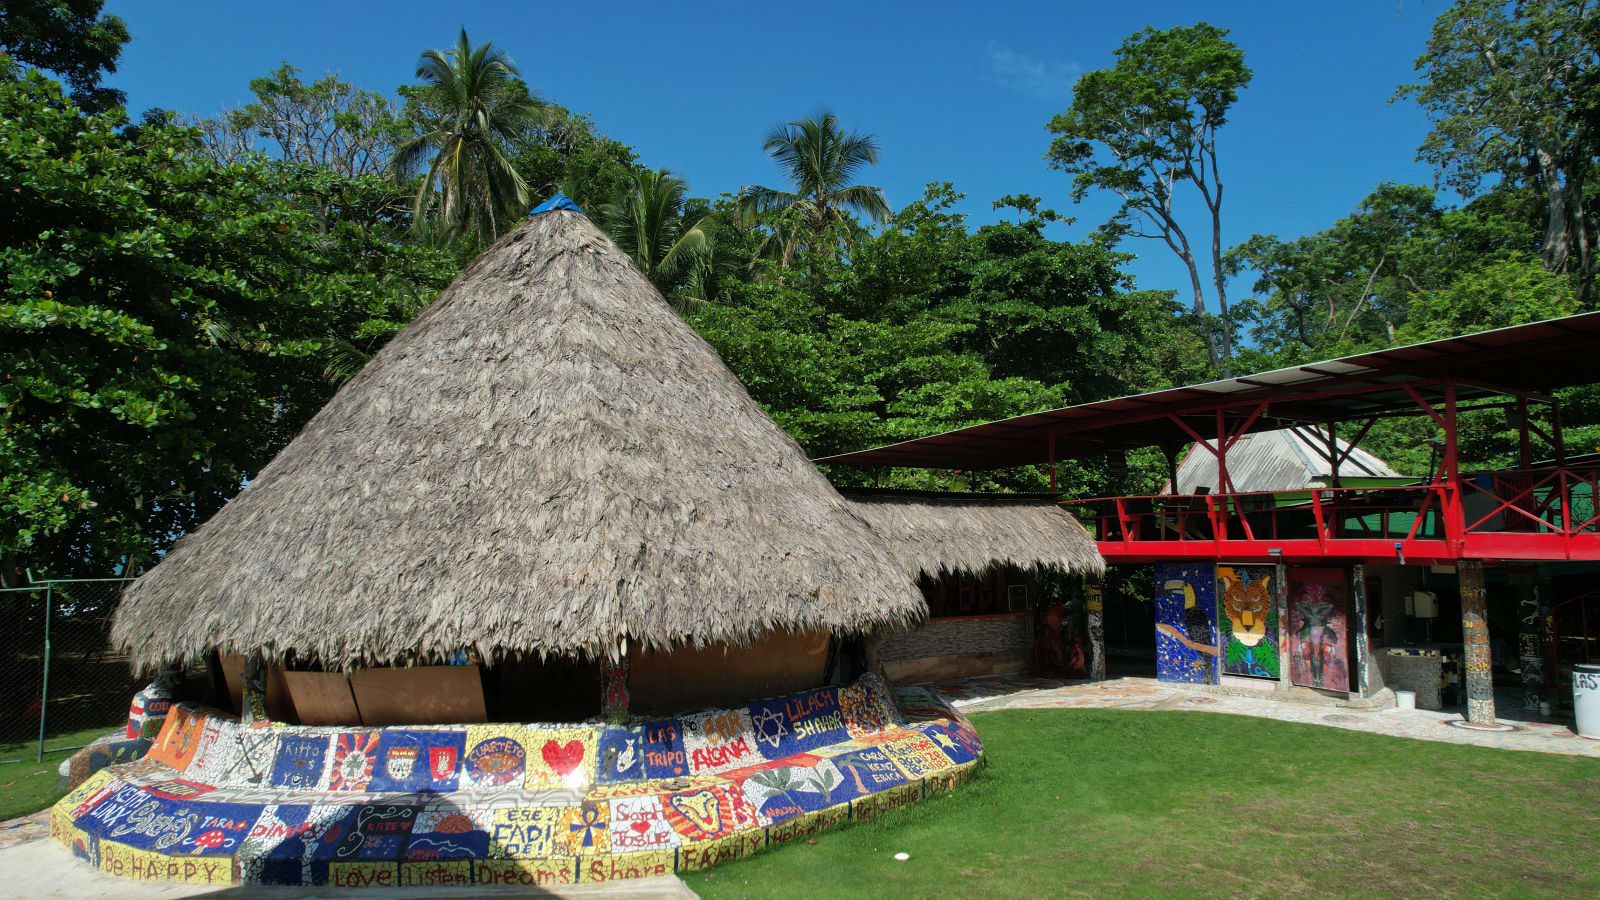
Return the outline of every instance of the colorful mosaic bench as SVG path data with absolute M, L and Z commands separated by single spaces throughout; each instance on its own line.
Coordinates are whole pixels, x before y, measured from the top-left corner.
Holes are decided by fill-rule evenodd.
M 857 682 L 639 726 L 495 724 L 368 729 L 261 724 L 247 727 L 217 710 L 175 705 L 144 758 L 100 770 L 52 808 L 52 836 L 106 873 L 129 878 L 214 883 L 363 886 L 572 883 L 657 875 L 703 868 L 855 818 L 868 817 L 956 786 L 983 760 L 978 736 L 956 710 L 921 688 L 888 688 L 874 675 Z

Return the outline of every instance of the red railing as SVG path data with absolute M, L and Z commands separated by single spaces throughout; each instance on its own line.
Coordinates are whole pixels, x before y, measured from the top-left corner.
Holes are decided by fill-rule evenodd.
M 1164 495 L 1098 498 L 1062 504 L 1078 513 L 1100 542 L 1163 541 L 1273 541 L 1314 540 L 1320 543 L 1345 539 L 1407 540 L 1443 539 L 1443 487 L 1438 485 L 1353 488 L 1318 488 L 1294 491 L 1188 495 Z
M 1205 556 L 1207 544 L 1217 552 L 1264 554 L 1273 549 L 1303 555 L 1394 555 L 1444 559 L 1470 557 L 1518 559 L 1600 558 L 1600 467 L 1561 467 L 1480 473 L 1464 476 L 1459 484 L 1437 483 L 1406 486 L 1309 489 L 1277 492 L 1109 497 L 1063 503 L 1082 518 L 1106 554 L 1126 558 L 1159 556 L 1162 547 L 1186 556 Z
M 1463 480 L 1464 533 L 1513 532 L 1570 536 L 1600 533 L 1600 510 L 1596 509 L 1597 490 L 1600 486 L 1600 469 L 1554 467 L 1548 468 L 1489 472 L 1469 476 Z

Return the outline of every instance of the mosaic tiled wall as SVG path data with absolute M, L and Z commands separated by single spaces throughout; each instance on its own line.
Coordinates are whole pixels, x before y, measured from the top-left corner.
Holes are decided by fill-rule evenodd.
M 1155 563 L 1155 609 L 1158 677 L 1162 680 L 1195 683 L 1213 683 L 1217 682 L 1218 648 L 1216 585 L 1214 567 L 1208 563 L 1167 563 Z
M 822 689 L 635 727 L 497 724 L 374 729 L 240 724 L 229 715 L 186 705 L 175 706 L 145 758 L 97 772 L 52 808 L 52 835 L 76 854 L 111 875 L 192 882 L 385 886 L 573 883 L 653 875 L 702 868 L 854 818 L 871 816 L 957 785 L 981 760 L 979 737 L 957 712 L 918 687 L 890 690 L 874 675 L 847 687 Z
M 1290 567 L 1289 572 L 1288 617 L 1291 682 L 1296 685 L 1336 691 L 1350 691 L 1349 664 L 1348 588 L 1346 573 L 1342 569 Z
M 1219 566 L 1215 567 L 1222 641 L 1220 666 L 1224 674 L 1260 678 L 1277 679 L 1279 675 L 1278 641 L 1279 624 L 1273 589 L 1274 565 Z

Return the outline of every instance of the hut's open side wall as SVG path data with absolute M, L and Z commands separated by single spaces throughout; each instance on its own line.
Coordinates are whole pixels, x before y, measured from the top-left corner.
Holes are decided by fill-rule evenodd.
M 929 619 L 915 629 L 887 634 L 877 652 L 886 677 L 892 682 L 911 683 L 1025 671 L 1029 666 L 1033 645 L 1032 579 L 1025 573 L 1001 567 L 979 575 L 949 573 L 938 579 L 923 578 L 922 589 L 929 605 Z
M 710 707 L 732 707 L 754 698 L 776 696 L 820 686 L 824 679 L 829 636 L 824 630 L 801 633 L 774 632 L 749 647 L 712 646 L 704 649 L 682 648 L 629 654 L 629 685 L 632 712 L 643 715 L 661 715 Z

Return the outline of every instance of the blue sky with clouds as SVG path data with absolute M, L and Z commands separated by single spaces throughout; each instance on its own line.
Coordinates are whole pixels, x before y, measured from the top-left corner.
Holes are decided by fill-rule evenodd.
M 1388 102 L 1397 85 L 1407 81 L 1442 1 L 1398 0 L 1176 2 L 687 4 L 500 2 L 234 2 L 230 0 L 109 0 L 106 9 L 124 17 L 134 38 L 109 84 L 127 90 L 132 111 L 156 105 L 202 115 L 248 101 L 247 81 L 287 60 L 313 76 L 332 69 L 359 86 L 387 92 L 410 80 L 420 50 L 449 44 L 463 24 L 475 42 L 492 39 L 507 48 L 538 92 L 592 118 L 610 135 L 636 147 L 643 162 L 676 170 L 703 196 L 780 179 L 759 148 L 768 127 L 826 105 L 848 126 L 875 132 L 882 146 L 881 166 L 869 175 L 897 207 L 920 196 L 926 182 L 949 180 L 968 196 L 962 208 L 976 223 L 996 219 L 990 201 L 1006 194 L 1028 192 L 1081 221 L 1060 236 L 1080 237 L 1115 207 L 1110 201 L 1070 204 L 1067 177 L 1046 167 L 1047 120 L 1069 105 L 1072 83 L 1081 72 L 1108 65 L 1123 38 L 1147 25 L 1163 28 L 1204 20 L 1231 30 L 1255 73 L 1221 139 L 1226 243 L 1260 232 L 1292 236 L 1326 227 L 1384 180 L 1431 183 L 1432 173 L 1414 158 L 1428 124 L 1414 104 Z M 1139 240 L 1126 246 L 1140 255 L 1129 267 L 1142 287 L 1188 289 L 1183 268 L 1163 245 Z M 1188 204 L 1192 239 L 1206 240 L 1197 202 Z

